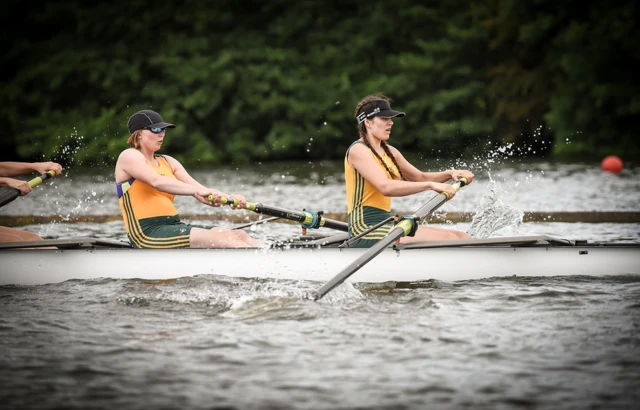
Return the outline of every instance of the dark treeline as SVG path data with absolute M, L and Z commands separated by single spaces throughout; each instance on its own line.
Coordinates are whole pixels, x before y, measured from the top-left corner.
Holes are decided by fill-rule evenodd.
M 529 147 L 539 155 L 559 157 L 597 157 L 608 154 L 639 158 L 640 105 L 640 34 L 636 22 L 640 5 L 635 1 L 520 0 L 333 1 L 312 0 L 228 1 L 9 1 L 3 3 L 1 114 L 3 156 L 17 159 L 52 158 L 88 165 L 110 165 L 126 145 L 128 117 L 138 109 L 152 108 L 179 127 L 169 131 L 165 151 L 188 163 L 207 164 L 296 159 L 339 159 L 357 135 L 353 110 L 359 98 L 378 91 L 394 99 L 394 107 L 407 112 L 407 116 L 394 122 L 393 145 L 427 155 L 463 155 L 492 144 L 513 143 Z

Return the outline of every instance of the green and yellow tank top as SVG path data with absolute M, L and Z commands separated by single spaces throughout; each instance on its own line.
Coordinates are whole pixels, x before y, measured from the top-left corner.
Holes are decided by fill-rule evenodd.
M 349 149 L 358 143 L 365 144 L 361 141 L 356 141 L 348 149 L 344 160 L 346 191 L 348 210 L 348 229 L 350 238 L 359 235 L 372 226 L 377 224 L 391 216 L 391 197 L 384 196 L 355 169 L 350 166 L 348 162 Z M 370 247 L 385 236 L 393 225 L 392 222 L 366 234 L 361 238 L 353 243 L 350 247 Z M 385 155 L 382 159 L 390 170 L 399 175 L 399 171 L 389 156 Z M 372 152 L 371 154 L 376 162 L 392 180 L 392 177 L 387 171 L 384 166 Z
M 168 238 L 157 238 L 145 232 L 150 227 L 154 227 L 166 221 L 172 221 L 179 220 L 178 212 L 173 203 L 174 195 L 162 192 L 141 181 L 132 178 L 125 182 L 116 184 L 119 203 L 127 234 L 133 246 L 140 248 L 161 248 L 184 247 L 189 245 L 189 233 Z M 176 179 L 171 167 L 167 160 L 162 155 L 157 155 L 158 167 L 147 161 L 148 165 L 159 174 L 165 176 Z

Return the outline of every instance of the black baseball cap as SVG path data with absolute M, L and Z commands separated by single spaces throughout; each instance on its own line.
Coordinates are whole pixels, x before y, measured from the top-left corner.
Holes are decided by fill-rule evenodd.
M 377 101 L 373 101 L 363 105 L 359 113 L 356 117 L 359 125 L 366 119 L 371 118 L 377 116 L 384 118 L 404 117 L 406 113 L 401 112 L 391 109 L 390 105 L 387 101 L 383 100 L 379 100 Z
M 129 118 L 128 123 L 128 127 L 129 133 L 133 133 L 133 132 L 147 127 L 152 128 L 175 128 L 176 125 L 165 122 L 161 116 L 157 112 L 150 110 L 142 110 L 135 113 Z

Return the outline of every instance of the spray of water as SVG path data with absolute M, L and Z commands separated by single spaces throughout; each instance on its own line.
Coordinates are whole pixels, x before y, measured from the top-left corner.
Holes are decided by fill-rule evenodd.
M 520 210 L 505 204 L 498 198 L 497 191 L 497 185 L 489 174 L 490 180 L 487 190 L 483 196 L 480 205 L 476 211 L 470 228 L 468 232 L 472 237 L 478 239 L 487 238 L 493 236 L 503 236 L 506 234 L 516 236 L 518 235 L 518 229 L 523 222 L 524 212 Z

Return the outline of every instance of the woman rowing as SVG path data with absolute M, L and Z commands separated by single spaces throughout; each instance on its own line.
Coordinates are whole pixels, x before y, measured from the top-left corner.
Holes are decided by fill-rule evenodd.
M 20 197 L 28 194 L 33 190 L 28 182 L 23 180 L 12 178 L 14 177 L 27 174 L 33 172 L 43 174 L 50 170 L 54 171 L 57 175 L 61 174 L 63 168 L 60 164 L 53 162 L 36 162 L 32 163 L 22 162 L 0 162 L 0 187 L 8 186 L 19 191 Z M 40 236 L 31 232 L 0 226 L 0 242 L 34 241 L 43 240 Z
M 390 217 L 391 197 L 400 197 L 430 190 L 440 193 L 446 191 L 451 199 L 457 191 L 445 182 L 451 179 L 456 181 L 463 176 L 470 183 L 475 175 L 467 170 L 451 170 L 439 172 L 422 172 L 408 162 L 397 149 L 387 144 L 393 124 L 392 118 L 403 117 L 405 113 L 391 109 L 389 99 L 381 94 L 366 96 L 357 105 L 355 112 L 360 138 L 351 145 L 347 151 L 344 163 L 348 209 L 349 238 L 360 236 L 351 243 L 351 247 L 371 247 L 388 233 L 393 224 L 390 222 L 368 232 L 367 231 Z M 470 239 L 469 235 L 464 232 L 424 226 L 419 226 L 415 236 L 401 238 L 401 243 L 441 240 Z
M 242 195 L 228 195 L 212 188 L 205 187 L 188 174 L 179 161 L 167 155 L 155 154 L 161 147 L 168 128 L 175 128 L 174 124 L 166 123 L 157 111 L 143 110 L 135 113 L 128 119 L 128 128 L 130 135 L 127 141 L 130 147 L 121 153 L 116 164 L 115 177 L 119 202 L 127 234 L 132 245 L 137 248 L 218 248 L 261 247 L 262 243 L 246 234 L 244 231 L 201 227 L 181 222 L 173 201 L 175 195 L 187 195 L 192 196 L 205 205 L 219 206 L 221 197 L 237 199 L 240 208 L 244 207 L 246 200 Z M 208 200 L 209 195 L 213 197 L 213 201 Z

